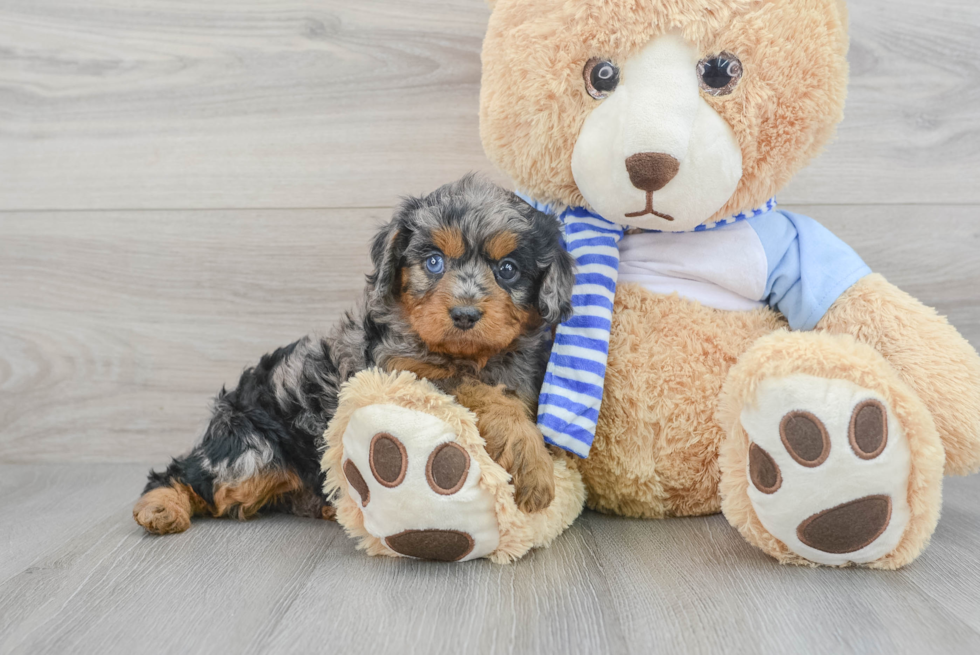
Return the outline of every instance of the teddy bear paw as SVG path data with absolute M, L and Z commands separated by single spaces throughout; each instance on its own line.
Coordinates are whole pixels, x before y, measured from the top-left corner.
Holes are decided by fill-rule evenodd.
M 901 425 L 881 395 L 844 380 L 798 375 L 762 381 L 755 404 L 743 408 L 740 420 L 750 439 L 748 454 L 749 499 L 764 528 L 798 555 L 818 564 L 842 566 L 853 563 L 870 563 L 883 557 L 898 547 L 910 519 L 908 488 L 911 466 L 910 447 Z
M 371 405 L 355 410 L 343 435 L 344 456 L 341 467 L 347 482 L 348 493 L 363 515 L 364 528 L 395 554 L 414 558 L 443 561 L 461 561 L 484 557 L 498 548 L 499 536 L 493 497 L 480 487 L 481 466 L 456 440 L 456 435 L 449 424 L 430 414 L 394 405 Z

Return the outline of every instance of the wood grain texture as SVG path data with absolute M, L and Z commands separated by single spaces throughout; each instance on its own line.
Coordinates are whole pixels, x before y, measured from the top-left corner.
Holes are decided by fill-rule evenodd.
M 391 213 L 387 209 L 0 214 L 0 370 L 0 462 L 63 461 L 158 462 L 189 447 L 205 425 L 210 399 L 223 384 L 234 386 L 241 371 L 262 354 L 314 330 L 327 331 L 363 292 L 363 276 L 370 268 L 367 243 L 375 230 Z M 980 228 L 974 207 L 935 208 L 929 216 L 917 207 L 787 207 L 816 217 L 850 243 L 877 271 L 945 314 L 975 346 L 980 343 Z
M 5 43 L 0 65 L 0 209 L 316 207 L 388 206 L 402 194 L 430 189 L 475 168 L 488 168 L 479 142 L 477 119 L 480 44 L 489 12 L 482 0 L 360 0 L 356 2 L 313 0 L 180 0 L 95 0 L 80 5 L 69 0 L 11 0 L 0 5 L 0 42 Z
M 481 41 L 489 11 L 482 0 L 358 0 L 210 0 L 205 3 L 182 0 L 89 0 L 6 0 L 0 12 L 0 209 L 213 208 L 390 206 L 399 194 L 424 191 L 470 170 L 493 171 L 479 144 L 477 115 Z M 980 203 L 980 120 L 980 72 L 974 52 L 980 37 L 980 6 L 973 0 L 864 0 L 852 3 L 852 83 L 846 118 L 837 141 L 782 194 L 782 201 L 802 203 Z
M 286 653 L 323 651 L 349 653 L 614 653 L 693 652 L 975 653 L 980 646 L 980 602 L 976 594 L 980 573 L 974 554 L 980 534 L 980 477 L 946 480 L 945 513 L 929 549 L 917 562 L 898 572 L 783 567 L 750 547 L 721 516 L 653 521 L 622 519 L 588 512 L 551 547 L 506 567 L 478 561 L 455 565 L 365 557 L 334 523 L 277 515 L 243 523 L 202 518 L 181 536 L 147 536 L 130 518 L 129 503 L 137 493 L 144 469 L 133 465 L 79 465 L 74 472 L 57 465 L 0 465 L 0 500 L 13 487 L 20 487 L 18 502 L 4 505 L 2 521 L 13 530 L 0 542 L 0 562 L 16 561 L 0 578 L 0 653 Z M 101 478 L 111 497 L 75 505 L 72 527 L 57 518 L 42 536 L 34 531 L 39 509 L 61 496 L 70 497 L 83 475 Z
M 637 522 L 587 513 L 551 547 L 507 568 L 480 561 L 457 566 L 366 558 L 335 524 L 276 515 L 245 524 L 201 519 L 183 536 L 159 538 L 144 534 L 129 512 L 145 481 L 146 466 L 188 448 L 206 424 L 210 397 L 265 352 L 313 330 L 327 330 L 362 290 L 370 236 L 401 194 L 425 192 L 470 170 L 493 172 L 478 139 L 479 48 L 489 12 L 483 0 L 207 0 L 5 0 L 0 5 L 0 654 L 13 653 L 452 653 L 848 652 L 863 653 L 980 652 L 979 477 L 946 481 L 943 517 L 928 551 L 909 568 L 893 573 L 781 567 L 747 545 L 722 517 Z M 854 246 L 873 268 L 946 315 L 975 346 L 980 346 L 980 65 L 980 5 L 974 0 L 852 0 L 851 95 L 838 140 L 779 196 L 783 207 L 813 216 Z

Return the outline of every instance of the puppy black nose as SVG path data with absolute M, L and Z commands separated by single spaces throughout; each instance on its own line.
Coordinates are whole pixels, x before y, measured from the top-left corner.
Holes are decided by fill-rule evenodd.
M 632 155 L 626 159 L 626 166 L 631 182 L 636 188 L 650 193 L 660 190 L 670 182 L 678 173 L 680 164 L 678 160 L 671 155 L 660 153 L 645 152 Z
M 449 313 L 456 328 L 463 330 L 467 330 L 471 328 L 481 319 L 483 312 L 476 307 L 465 305 L 461 305 L 452 308 Z

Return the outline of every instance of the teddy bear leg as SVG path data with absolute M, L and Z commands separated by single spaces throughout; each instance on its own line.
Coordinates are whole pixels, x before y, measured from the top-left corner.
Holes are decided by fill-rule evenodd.
M 408 372 L 392 373 L 370 370 L 359 373 L 341 391 L 339 407 L 325 434 L 327 447 L 322 464 L 327 476 L 325 492 L 335 503 L 338 521 L 370 555 L 401 556 L 442 561 L 462 561 L 484 557 L 506 563 L 520 557 L 532 548 L 547 545 L 575 520 L 583 506 L 585 493 L 580 474 L 561 456 L 554 460 L 555 498 L 546 509 L 529 515 L 517 509 L 509 474 L 488 456 L 473 414 L 429 383 Z
M 720 400 L 719 419 L 728 434 L 720 450 L 722 510 L 748 541 L 784 563 L 897 568 L 911 562 L 927 544 L 939 517 L 944 450 L 930 413 L 924 403 L 877 351 L 847 335 L 780 331 L 759 340 L 729 372 Z
M 980 471 L 980 355 L 942 316 L 907 293 L 889 283 L 878 273 L 862 279 L 841 296 L 818 324 L 816 330 L 848 335 L 871 346 L 883 356 L 906 384 L 918 395 L 931 413 L 944 446 L 946 455 L 945 474 L 962 475 Z

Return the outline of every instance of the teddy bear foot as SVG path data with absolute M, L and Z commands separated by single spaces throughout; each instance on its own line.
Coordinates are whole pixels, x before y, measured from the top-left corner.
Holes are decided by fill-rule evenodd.
M 562 455 L 554 458 L 555 498 L 547 509 L 530 514 L 518 510 L 509 474 L 488 455 L 476 424 L 476 417 L 428 382 L 406 372 L 396 373 L 368 370 L 357 374 L 341 391 L 339 407 L 325 435 L 327 447 L 322 464 L 327 476 L 325 492 L 335 503 L 338 521 L 368 554 L 442 561 L 464 561 L 485 557 L 499 563 L 514 561 L 533 548 L 547 545 L 571 524 L 583 508 L 585 492 L 580 474 Z
M 908 485 L 911 463 L 910 448 L 902 427 L 881 395 L 847 381 L 799 375 L 763 381 L 757 393 L 757 405 L 743 409 L 741 421 L 748 435 L 749 500 L 764 527 L 796 554 L 818 564 L 833 565 L 874 562 L 896 548 L 909 523 Z
M 370 405 L 354 411 L 342 437 L 344 453 L 342 469 L 348 483 L 348 493 L 361 508 L 364 528 L 398 555 L 440 561 L 459 561 L 486 556 L 497 548 L 499 540 L 493 497 L 480 488 L 481 466 L 457 441 L 458 437 L 448 423 L 427 413 L 393 405 Z
M 773 340 L 778 345 L 784 335 L 811 355 L 821 354 L 816 359 L 784 360 L 780 375 L 767 376 L 762 372 L 793 350 L 771 349 L 742 403 L 733 437 L 739 442 L 738 455 L 726 447 L 724 466 L 741 466 L 742 489 L 731 484 L 734 470 L 725 470 L 723 510 L 752 542 L 784 561 L 835 566 L 860 565 L 891 569 L 908 562 L 925 546 L 937 520 L 942 456 L 942 449 L 928 413 L 907 387 L 884 368 L 877 377 L 873 369 L 886 364 L 872 349 L 834 337 L 800 339 L 788 333 Z M 832 365 L 836 357 L 849 358 L 853 368 L 842 366 L 844 358 Z M 736 497 L 748 502 L 740 514 Z M 737 379 L 747 371 L 732 370 Z M 751 352 L 747 367 L 754 365 Z

